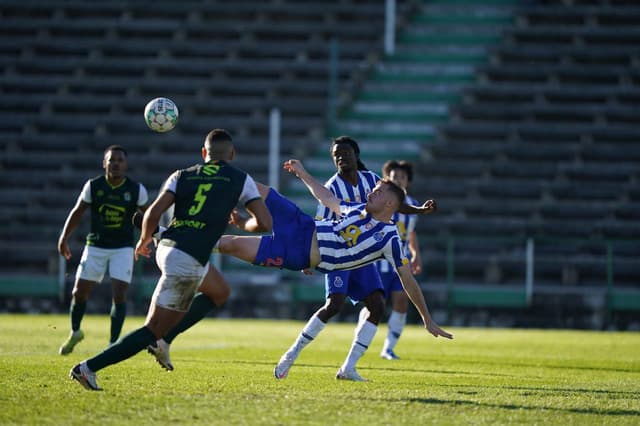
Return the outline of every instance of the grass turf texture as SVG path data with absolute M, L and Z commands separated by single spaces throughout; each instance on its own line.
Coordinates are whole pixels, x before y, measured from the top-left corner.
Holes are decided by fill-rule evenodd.
M 68 357 L 56 354 L 59 346 L 68 335 L 68 318 L 60 315 L 23 316 L 0 315 L 0 424 L 98 424 L 102 425 L 181 424 L 244 424 L 248 425 L 333 424 L 391 425 L 406 424 L 640 424 L 640 333 L 453 328 L 455 340 L 434 339 L 417 326 L 407 326 L 397 349 L 401 361 L 385 361 L 378 356 L 387 327 L 382 325 L 370 349 L 359 362 L 359 371 L 370 383 L 337 382 L 334 377 L 350 346 L 354 325 L 333 323 L 304 351 L 286 379 L 278 382 L 271 374 L 276 361 L 292 342 L 304 323 L 263 320 L 205 320 L 175 340 L 172 351 L 175 372 L 164 372 L 146 352 L 98 372 L 98 382 L 104 392 L 89 392 L 67 377 L 69 369 L 76 363 L 102 350 L 108 339 L 108 316 L 87 316 L 82 324 L 86 337 Z M 127 317 L 125 333 L 142 324 L 142 317 Z

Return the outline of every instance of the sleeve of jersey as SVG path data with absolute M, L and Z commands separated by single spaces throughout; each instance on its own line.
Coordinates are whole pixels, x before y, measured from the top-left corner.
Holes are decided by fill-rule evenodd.
M 254 180 L 251 176 L 247 174 L 245 180 L 242 192 L 240 196 L 239 201 L 245 205 L 254 200 L 261 198 L 259 191 L 256 184 Z
M 406 229 L 407 233 L 414 232 L 417 225 L 418 218 L 418 215 L 414 214 L 415 215 L 409 215 L 408 214 L 407 219 Z M 408 204 L 416 206 L 420 206 L 417 200 L 409 196 L 408 195 L 406 200 Z
M 139 194 L 138 198 L 137 205 L 141 207 L 146 205 L 148 202 L 148 193 L 144 185 L 140 184 L 139 185 Z
M 391 263 L 396 271 L 400 267 L 409 263 L 409 261 L 403 252 L 401 244 L 400 238 L 396 236 L 390 240 L 386 247 L 387 248 L 384 253 L 384 257 Z
M 79 196 L 79 200 L 84 202 L 88 204 L 92 204 L 91 189 L 91 180 L 87 180 L 84 185 Z
M 407 233 L 409 233 L 415 231 L 418 219 L 418 216 L 416 215 L 409 215 L 408 220 L 407 229 Z
M 167 192 L 171 192 L 175 194 L 177 189 L 177 185 L 178 179 L 180 175 L 180 171 L 176 171 L 171 175 L 169 176 L 165 182 L 162 187 L 161 193 L 167 191 Z

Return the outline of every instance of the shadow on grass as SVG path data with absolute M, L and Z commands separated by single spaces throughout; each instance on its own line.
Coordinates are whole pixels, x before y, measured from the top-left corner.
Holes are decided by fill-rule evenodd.
M 520 397 L 526 397 L 532 395 L 552 396 L 556 394 L 576 394 L 591 395 L 595 398 L 608 396 L 614 398 L 634 399 L 638 393 L 631 391 L 596 389 L 549 387 L 492 385 L 459 385 L 437 384 L 437 387 L 457 389 L 457 394 L 470 396 L 492 392 L 493 389 L 517 391 Z M 455 399 L 423 398 L 410 398 L 406 399 L 384 398 L 381 402 L 387 403 L 400 402 L 414 402 L 429 405 L 439 404 L 482 407 L 510 410 L 547 411 L 566 413 L 589 414 L 609 416 L 640 416 L 640 410 L 625 409 L 575 408 L 570 408 L 547 406 L 538 406 L 515 404 L 502 404 Z M 447 371 L 424 369 L 412 369 L 369 367 L 362 367 L 360 371 L 389 371 L 396 370 L 404 372 L 480 376 L 514 376 L 514 375 L 457 371 Z M 223 360 L 222 363 L 275 366 L 277 361 L 270 362 L 266 361 L 244 361 L 240 360 L 228 361 Z M 340 365 L 334 364 L 323 364 L 295 363 L 296 367 L 329 369 L 333 368 L 338 369 Z M 515 376 L 523 379 L 527 378 L 522 376 Z
M 509 410 L 554 411 L 559 412 L 585 414 L 593 414 L 609 416 L 636 416 L 640 415 L 640 410 L 608 409 L 584 408 L 567 408 L 547 407 L 529 406 L 513 404 L 500 404 L 486 403 L 475 401 L 449 399 L 427 398 L 409 398 L 401 400 L 405 402 L 414 402 L 429 405 L 464 405 L 468 406 L 494 408 Z
M 430 369 L 400 368 L 374 367 L 369 366 L 367 367 L 358 367 L 358 370 L 367 371 L 395 371 L 413 373 L 426 373 L 450 375 L 488 376 L 491 377 L 516 377 L 521 378 L 524 376 L 518 375 L 506 374 L 490 372 L 491 373 L 478 372 L 458 371 Z M 219 361 L 223 363 L 226 362 L 236 364 L 265 365 L 270 365 L 275 367 L 277 360 L 272 362 L 256 361 L 250 361 L 235 360 L 231 361 Z M 328 365 L 329 364 L 311 364 L 299 363 L 295 362 L 296 367 L 336 368 L 336 370 L 340 367 L 340 363 Z
M 534 363 L 520 362 L 506 362 L 502 359 L 493 361 L 494 360 L 483 359 L 481 360 L 468 361 L 462 360 L 456 360 L 456 363 L 464 364 L 465 363 L 470 364 L 497 365 L 501 367 L 530 368 L 555 369 L 570 370 L 598 371 L 607 372 L 640 373 L 640 369 L 634 368 L 597 366 L 579 366 L 568 364 L 549 364 L 538 362 Z
M 473 361 L 456 360 L 456 363 L 462 364 L 485 365 L 496 365 L 502 367 L 552 369 L 574 370 L 628 373 L 640 373 L 640 369 L 596 366 L 555 365 L 551 364 L 531 363 L 523 362 L 515 363 L 511 363 L 500 360 L 495 361 L 484 359 L 480 361 Z M 393 370 L 423 373 L 435 373 L 446 374 L 469 375 L 481 376 L 504 377 L 524 377 L 520 374 L 510 374 L 491 372 L 486 373 L 474 371 L 453 371 L 429 369 L 420 369 L 385 367 L 368 367 L 369 370 Z M 246 361 L 246 363 L 253 364 L 268 363 L 262 362 Z M 532 377 L 544 377 L 542 376 L 529 376 Z M 272 363 L 275 365 L 277 359 Z M 325 367 L 331 367 L 332 366 L 325 365 Z M 232 361 L 235 362 L 244 362 L 242 361 Z
M 630 398 L 635 399 L 638 393 L 634 391 L 604 390 L 600 389 L 570 388 L 546 387 L 520 386 L 488 385 L 467 385 L 459 384 L 453 385 L 439 384 L 438 387 L 446 387 L 460 389 L 468 388 L 474 390 L 458 390 L 457 392 L 461 394 L 476 394 L 481 393 L 474 389 L 486 389 L 507 390 L 520 391 L 519 396 L 530 396 L 537 395 L 550 396 L 553 394 L 579 394 L 585 395 L 594 394 L 594 398 L 600 395 L 615 398 Z

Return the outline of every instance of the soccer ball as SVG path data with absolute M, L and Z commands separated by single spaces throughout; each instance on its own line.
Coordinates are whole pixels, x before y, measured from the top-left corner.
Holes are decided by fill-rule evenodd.
M 154 131 L 159 132 L 167 132 L 173 129 L 177 123 L 179 115 L 179 112 L 177 107 L 173 101 L 167 98 L 159 97 L 148 102 L 144 110 L 144 118 L 148 127 Z

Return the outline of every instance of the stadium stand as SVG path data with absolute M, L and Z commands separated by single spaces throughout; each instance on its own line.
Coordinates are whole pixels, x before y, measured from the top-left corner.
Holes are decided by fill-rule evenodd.
M 638 259 L 640 255 L 640 129 L 635 120 L 640 98 L 640 74 L 637 70 L 640 9 L 632 0 L 544 0 L 521 2 L 513 0 L 398 1 L 399 26 L 394 56 L 382 54 L 383 2 L 371 0 L 316 1 L 272 0 L 158 2 L 162 7 L 108 0 L 93 4 L 78 0 L 41 2 L 7 0 L 0 3 L 0 141 L 0 243 L 2 294 L 13 293 L 4 283 L 24 282 L 15 275 L 33 274 L 54 285 L 57 234 L 85 179 L 100 173 L 101 150 L 114 141 L 130 149 L 131 175 L 153 191 L 174 168 L 198 161 L 198 145 L 210 127 L 227 127 L 235 137 L 239 152 L 237 163 L 265 181 L 269 109 L 277 106 L 283 113 L 282 155 L 306 156 L 307 167 L 322 179 L 334 171 L 328 156 L 329 137 L 349 133 L 361 143 L 365 165 L 376 171 L 390 157 L 413 160 L 418 170 L 410 192 L 419 199 L 437 198 L 440 212 L 418 222 L 426 272 L 419 278 L 430 297 L 450 314 L 475 306 L 521 310 L 527 325 L 594 326 L 614 320 L 625 326 L 640 309 Z M 153 134 L 143 125 L 141 106 L 155 96 L 170 96 L 181 109 L 180 124 L 170 134 Z M 339 116 L 329 135 L 325 134 L 329 45 L 332 38 L 338 38 Z M 323 294 L 320 286 L 303 286 L 292 278 L 290 314 L 304 317 L 300 303 L 315 303 Z M 299 182 L 286 180 L 288 193 L 309 213 L 316 207 Z M 534 292 L 525 293 L 527 240 L 535 244 Z M 76 232 L 74 251 L 78 255 L 87 224 Z M 240 264 L 225 259 L 225 268 L 232 277 Z M 136 297 L 147 298 L 150 287 L 146 284 Z
M 380 170 L 382 163 L 389 158 L 389 141 L 393 141 L 394 155 L 406 158 L 419 158 L 425 144 L 430 143 L 436 137 L 436 127 L 447 119 L 450 105 L 460 98 L 463 88 L 473 81 L 476 64 L 486 61 L 487 49 L 499 39 L 501 30 L 511 22 L 514 2 L 502 1 L 460 2 L 424 1 L 419 13 L 414 14 L 405 29 L 398 36 L 398 42 L 393 56 L 384 58 L 377 64 L 349 109 L 345 111 L 340 118 L 335 134 L 350 134 L 360 142 L 363 159 L 371 170 Z M 315 154 L 314 171 L 325 176 L 332 174 L 333 165 L 326 161 L 328 149 L 322 148 Z
M 488 49 L 500 39 L 502 29 L 512 23 L 515 2 L 507 1 L 424 1 L 419 12 L 413 15 L 405 29 L 399 34 L 395 54 L 382 58 L 356 95 L 353 104 L 341 114 L 331 136 L 348 133 L 359 141 L 363 162 L 371 169 L 379 172 L 383 162 L 391 158 L 412 160 L 417 166 L 426 149 L 436 140 L 438 127 L 448 119 L 450 105 L 455 104 L 463 94 L 463 89 L 473 82 L 476 67 L 487 60 Z M 328 142 L 320 147 L 306 163 L 308 168 L 323 179 L 336 170 L 328 157 Z M 455 179 L 452 173 L 473 176 L 483 167 L 482 159 L 470 158 L 467 162 L 453 161 L 442 170 L 448 180 Z M 308 213 L 314 213 L 316 204 L 310 199 L 304 186 L 294 181 L 288 192 Z M 429 273 L 429 288 L 439 287 L 437 283 L 445 281 L 447 262 L 442 253 Z M 429 169 L 421 166 L 415 172 L 426 177 Z M 321 300 L 324 294 L 319 291 L 317 297 Z M 461 195 L 467 191 L 460 187 Z M 411 191 L 416 191 L 420 181 Z M 429 164 L 430 169 L 438 164 Z
M 635 64 L 638 52 L 636 43 L 640 9 L 632 2 L 541 1 L 519 8 L 513 25 L 504 31 L 501 42 L 491 49 L 488 62 L 477 67 L 475 81 L 466 87 L 460 103 L 453 107 L 448 122 L 439 127 L 437 136 L 426 151 L 419 180 L 414 186 L 422 195 L 439 198 L 441 210 L 438 216 L 420 222 L 420 232 L 429 243 L 423 257 L 429 260 L 427 268 L 437 274 L 445 260 L 443 253 L 448 239 L 455 238 L 456 279 L 471 280 L 484 269 L 485 282 L 511 288 L 524 279 L 523 256 L 525 239 L 535 240 L 535 273 L 536 293 L 541 298 L 560 293 L 583 300 L 597 294 L 609 310 L 640 310 L 639 270 L 633 266 L 640 255 L 640 245 L 637 220 L 623 214 L 634 210 L 640 170 L 638 136 L 639 128 L 632 118 L 638 106 Z M 502 244 L 494 242 L 496 235 L 508 241 Z M 513 255 L 521 260 L 514 271 Z M 514 249 L 514 243 L 520 241 L 521 250 Z
M 351 134 L 360 141 L 365 163 L 375 171 L 390 157 L 413 160 L 417 165 L 417 178 L 410 189 L 414 197 L 439 199 L 440 212 L 418 222 L 427 272 L 421 277 L 424 287 L 437 301 L 442 292 L 450 314 L 458 307 L 513 308 L 524 310 L 525 324 L 537 324 L 539 316 L 552 316 L 558 324 L 577 326 L 572 314 L 587 306 L 598 306 L 581 325 L 586 327 L 604 323 L 597 314 L 618 312 L 623 323 L 640 309 L 639 270 L 634 267 L 640 253 L 637 216 L 638 172 L 638 127 L 633 120 L 638 104 L 636 71 L 639 9 L 633 2 L 545 1 L 459 1 L 426 1 L 399 38 L 395 56 L 382 58 L 350 107 L 340 117 L 335 134 Z M 307 162 L 316 174 L 328 176 L 334 171 L 323 147 Z M 528 294 L 525 286 L 527 241 L 534 243 L 533 293 Z M 290 194 L 305 194 L 305 188 L 297 183 Z M 312 213 L 315 203 L 300 202 Z
M 0 216 L 1 294 L 21 294 L 24 281 L 18 275 L 55 276 L 57 265 L 56 240 L 64 220 L 86 179 L 101 173 L 101 151 L 112 142 L 125 146 L 130 152 L 130 176 L 143 182 L 153 194 L 172 170 L 199 161 L 199 147 L 206 133 L 213 127 L 226 127 L 234 136 L 238 151 L 237 164 L 251 171 L 257 179 L 267 180 L 268 111 L 275 106 L 282 112 L 282 155 L 305 151 L 324 131 L 327 100 L 328 46 L 333 37 L 341 43 L 338 76 L 341 91 L 352 92 L 371 65 L 371 56 L 382 48 L 384 5 L 374 0 L 320 1 L 213 1 L 191 0 L 181 2 L 159 1 L 153 4 L 115 1 L 87 2 L 81 0 L 40 2 L 7 0 L 0 3 L 0 112 Z M 169 134 L 153 134 L 145 125 L 141 113 L 147 101 L 160 95 L 172 98 L 180 108 L 180 125 Z M 74 271 L 89 221 L 76 231 L 72 248 L 75 259 L 67 265 L 70 272 Z M 43 296 L 57 293 L 55 279 L 42 280 Z M 399 22 L 413 7 L 410 1 L 398 2 Z

